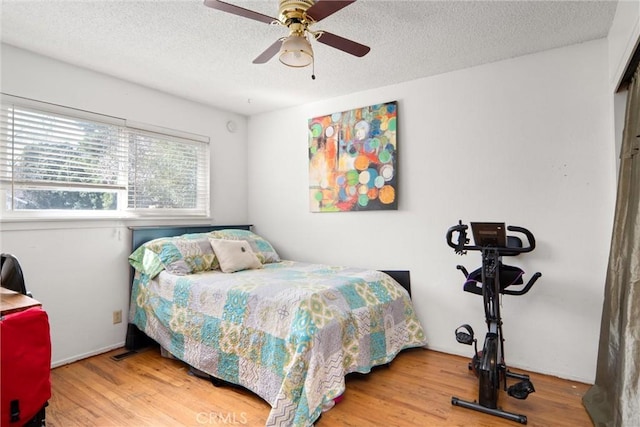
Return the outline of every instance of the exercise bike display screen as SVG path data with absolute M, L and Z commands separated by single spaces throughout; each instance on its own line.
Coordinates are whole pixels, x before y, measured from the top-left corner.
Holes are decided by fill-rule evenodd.
M 505 223 L 489 222 L 471 222 L 471 226 L 476 246 L 489 247 L 506 247 L 506 232 Z

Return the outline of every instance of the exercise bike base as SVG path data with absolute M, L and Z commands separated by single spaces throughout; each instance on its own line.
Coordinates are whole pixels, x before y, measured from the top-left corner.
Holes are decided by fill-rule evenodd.
M 456 397 L 452 397 L 451 401 L 452 405 L 474 410 L 503 418 L 523 424 L 527 424 L 527 416 L 504 411 L 503 410 L 490 408 L 483 406 L 476 402 L 471 402 L 460 399 Z

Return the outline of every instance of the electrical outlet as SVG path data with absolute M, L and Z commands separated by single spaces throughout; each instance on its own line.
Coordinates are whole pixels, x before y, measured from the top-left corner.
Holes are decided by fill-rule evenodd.
M 118 324 L 122 322 L 122 310 L 118 310 L 113 312 L 113 324 Z

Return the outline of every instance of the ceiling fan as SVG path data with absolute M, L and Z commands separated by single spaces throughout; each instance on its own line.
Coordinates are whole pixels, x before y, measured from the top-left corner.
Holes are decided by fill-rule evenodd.
M 355 2 L 356 0 L 347 1 L 333 0 L 279 0 L 279 17 L 275 18 L 219 0 L 205 0 L 204 4 L 208 7 L 269 24 L 281 25 L 288 28 L 290 36 L 279 39 L 253 60 L 253 64 L 262 64 L 267 62 L 279 52 L 279 60 L 284 64 L 291 67 L 305 67 L 313 62 L 313 51 L 307 35 L 319 42 L 358 57 L 362 57 L 370 51 L 369 47 L 323 30 L 314 31 L 309 27 Z

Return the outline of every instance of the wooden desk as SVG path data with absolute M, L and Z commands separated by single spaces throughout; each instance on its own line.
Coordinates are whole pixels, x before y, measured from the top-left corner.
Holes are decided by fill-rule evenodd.
M 0 294 L 1 298 L 1 314 L 2 316 L 24 310 L 31 307 L 37 306 L 41 306 L 41 303 L 34 299 L 14 291 L 4 288 L 0 288 L 1 292 Z

